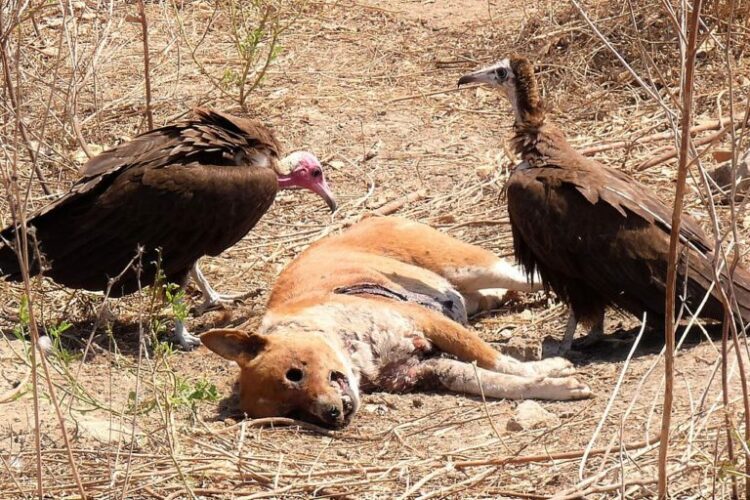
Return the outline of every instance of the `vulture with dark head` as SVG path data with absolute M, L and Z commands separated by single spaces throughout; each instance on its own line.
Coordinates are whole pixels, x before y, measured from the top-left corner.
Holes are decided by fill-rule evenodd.
M 531 277 L 538 270 L 545 289 L 552 289 L 572 309 L 560 351 L 568 351 L 579 322 L 590 327 L 587 344 L 603 334 L 604 309 L 610 305 L 640 317 L 647 312 L 647 323 L 653 326 L 663 322 L 672 209 L 663 203 L 645 187 L 621 171 L 609 168 L 576 152 L 568 143 L 560 130 L 547 121 L 531 63 L 523 57 L 510 57 L 460 78 L 459 85 L 477 82 L 500 88 L 509 100 L 515 115 L 513 147 L 522 160 L 514 169 L 507 184 L 507 200 L 516 257 Z M 718 290 L 713 286 L 712 243 L 694 219 L 684 214 L 680 230 L 681 243 L 678 266 L 678 307 L 682 302 L 694 313 L 708 293 L 706 301 L 699 313 L 699 317 L 722 320 L 724 312 Z M 734 274 L 734 290 L 739 313 L 745 321 L 750 320 L 750 273 L 739 267 Z M 727 275 L 722 275 L 722 286 L 727 286 Z
M 271 206 L 279 189 L 305 188 L 319 194 L 333 211 L 336 205 L 317 159 L 311 153 L 297 152 L 280 161 L 280 145 L 271 131 L 259 122 L 212 110 L 198 109 L 186 120 L 147 132 L 91 159 L 82 170 L 83 177 L 75 183 L 67 194 L 28 217 L 30 274 L 42 274 L 67 287 L 95 291 L 109 291 L 110 296 L 119 297 L 155 283 L 160 268 L 166 282 L 184 285 L 191 272 L 210 301 L 220 299 L 200 273 L 197 262 L 203 255 L 215 256 L 236 243 L 250 231 Z M 17 282 L 22 278 L 16 253 L 16 227 L 9 227 L 0 232 L 0 276 Z M 199 345 L 198 338 L 188 333 L 180 320 L 175 325 L 176 338 L 184 348 Z M 290 173 L 281 174 L 279 164 L 285 164 Z

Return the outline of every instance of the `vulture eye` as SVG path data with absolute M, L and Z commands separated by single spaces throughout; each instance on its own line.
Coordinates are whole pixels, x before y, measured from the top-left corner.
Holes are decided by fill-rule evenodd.
M 287 371 L 285 377 L 286 375 L 287 380 L 291 381 L 292 382 L 297 382 L 301 381 L 303 377 L 303 373 L 302 370 L 296 368 L 292 368 Z
M 495 70 L 496 77 L 501 80 L 503 80 L 507 77 L 508 73 L 506 68 L 499 68 Z
M 318 169 L 314 169 L 312 172 L 312 177 L 317 178 L 321 176 L 322 175 L 322 171 Z

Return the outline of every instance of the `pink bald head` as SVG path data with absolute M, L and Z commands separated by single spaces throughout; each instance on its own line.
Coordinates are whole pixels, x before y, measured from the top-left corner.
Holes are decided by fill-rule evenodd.
M 280 189 L 307 189 L 317 194 L 322 197 L 332 212 L 336 210 L 337 206 L 335 199 L 326 181 L 321 164 L 316 157 L 312 153 L 305 151 L 299 151 L 293 153 L 281 160 L 282 165 L 286 166 L 290 174 L 278 175 L 278 181 Z

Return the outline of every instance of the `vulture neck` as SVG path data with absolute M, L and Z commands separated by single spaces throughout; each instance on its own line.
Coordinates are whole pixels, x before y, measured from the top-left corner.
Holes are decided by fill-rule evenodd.
M 532 69 L 528 72 L 521 72 L 516 75 L 515 85 L 507 89 L 507 94 L 515 115 L 513 144 L 517 154 L 523 156 L 529 153 L 528 149 L 537 141 L 534 140 L 541 130 L 545 121 L 545 115 L 543 103 L 540 97 Z
M 303 187 L 299 184 L 299 180 L 292 174 L 288 175 L 278 175 L 277 180 L 279 189 L 299 189 Z

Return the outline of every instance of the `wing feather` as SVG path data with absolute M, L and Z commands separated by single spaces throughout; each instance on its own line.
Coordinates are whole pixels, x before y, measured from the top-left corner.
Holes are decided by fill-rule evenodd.
M 118 274 L 130 261 L 139 245 L 148 249 L 147 259 L 153 259 L 156 247 L 161 249 L 167 276 L 183 275 L 197 259 L 204 255 L 216 255 L 246 235 L 273 203 L 278 187 L 276 172 L 265 165 L 275 165 L 281 149 L 270 130 L 255 122 L 212 111 L 199 109 L 188 120 L 146 133 L 91 160 L 83 169 L 83 176 L 66 195 L 38 211 L 28 222 L 34 226 L 44 254 L 52 266 L 46 273 L 58 282 L 77 288 L 99 290 L 106 286 L 106 277 Z M 128 276 L 120 289 L 127 294 L 137 288 L 137 276 Z M 4 237 L 12 240 L 16 228 L 10 227 L 1 232 Z M 147 274 L 140 279 L 143 285 L 149 284 L 154 275 Z

